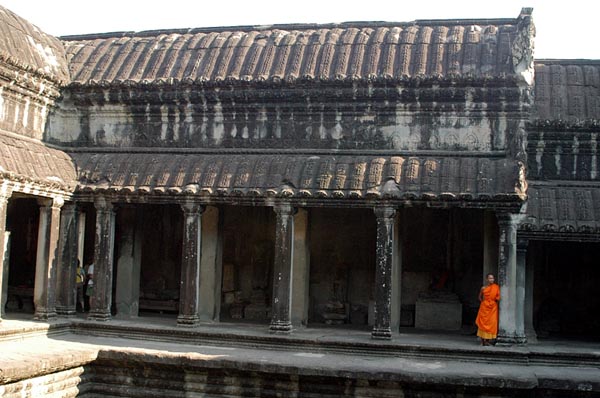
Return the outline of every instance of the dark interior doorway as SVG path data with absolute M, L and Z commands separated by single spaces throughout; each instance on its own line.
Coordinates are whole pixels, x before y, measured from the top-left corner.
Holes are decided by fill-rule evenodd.
M 538 337 L 542 338 L 549 337 L 593 339 L 598 340 L 600 335 L 600 318 L 596 315 L 600 313 L 600 297 L 597 284 L 600 279 L 600 267 L 598 266 L 600 257 L 600 243 L 533 241 L 529 243 L 528 256 L 528 264 L 533 264 L 534 270 L 534 293 L 533 297 L 534 325 Z

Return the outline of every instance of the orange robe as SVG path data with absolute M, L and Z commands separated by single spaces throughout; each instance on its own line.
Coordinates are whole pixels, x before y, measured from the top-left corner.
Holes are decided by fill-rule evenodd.
M 498 285 L 494 283 L 484 288 L 482 292 L 483 296 L 476 320 L 476 324 L 478 327 L 477 337 L 478 336 L 484 339 L 493 339 L 497 337 L 498 329 L 498 302 L 500 299 L 500 289 Z

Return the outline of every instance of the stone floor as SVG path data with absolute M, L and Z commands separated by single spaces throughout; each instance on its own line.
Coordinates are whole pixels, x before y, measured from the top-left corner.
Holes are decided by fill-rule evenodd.
M 543 340 L 523 346 L 504 347 L 480 346 L 475 336 L 469 334 L 422 332 L 410 329 L 394 335 L 391 341 L 371 340 L 369 331 L 319 327 L 298 329 L 289 335 L 274 335 L 269 333 L 267 325 L 214 323 L 191 328 L 177 327 L 174 318 L 151 316 L 125 320 L 115 319 L 108 322 L 88 321 L 81 316 L 47 322 L 34 322 L 27 316 L 9 314 L 0 324 L 0 385 L 47 373 L 84 365 L 107 352 L 135 353 L 159 357 L 164 360 L 183 358 L 221 366 L 280 369 L 304 369 L 325 374 L 378 374 L 401 375 L 404 379 L 430 383 L 449 380 L 466 385 L 477 383 L 489 386 L 501 386 L 507 383 L 514 387 L 527 389 L 549 384 L 565 391 L 584 391 L 600 394 L 600 341 L 590 342 L 559 340 Z

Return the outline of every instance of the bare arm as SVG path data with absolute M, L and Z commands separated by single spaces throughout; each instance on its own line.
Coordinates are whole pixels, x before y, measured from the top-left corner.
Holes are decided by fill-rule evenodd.
M 485 287 L 482 287 L 480 290 L 478 297 L 480 302 L 483 300 L 483 291 Z

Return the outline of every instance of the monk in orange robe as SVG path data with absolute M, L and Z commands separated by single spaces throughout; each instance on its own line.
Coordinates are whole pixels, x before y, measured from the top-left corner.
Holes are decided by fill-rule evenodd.
M 500 299 L 500 287 L 495 282 L 494 274 L 487 274 L 486 279 L 487 285 L 482 287 L 479 294 L 480 306 L 476 320 L 476 324 L 478 328 L 477 336 L 481 338 L 481 345 L 490 345 L 490 340 L 496 339 L 498 331 L 498 302 Z

